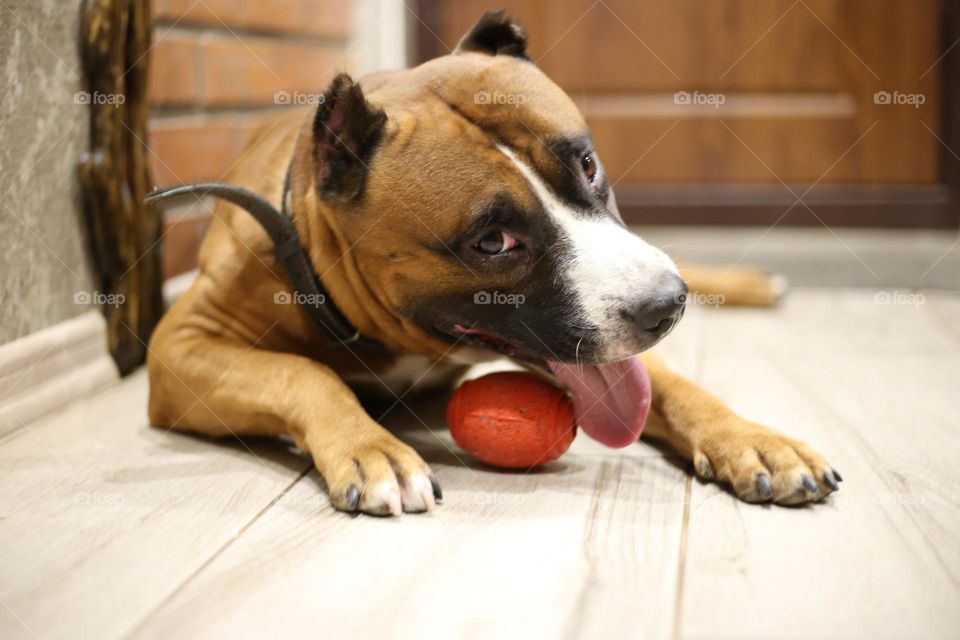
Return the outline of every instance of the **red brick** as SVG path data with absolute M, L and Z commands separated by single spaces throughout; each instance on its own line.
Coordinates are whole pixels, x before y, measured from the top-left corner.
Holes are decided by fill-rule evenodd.
M 154 21 L 176 21 L 177 18 L 184 15 L 188 11 L 192 5 L 200 4 L 191 0 L 153 0 L 152 5 Z
M 164 229 L 163 241 L 164 245 L 163 256 L 163 268 L 164 278 L 169 278 L 186 272 L 197 267 L 197 260 L 199 248 L 208 225 L 209 220 L 205 218 L 187 218 L 183 219 L 167 222 Z
M 154 0 L 154 18 L 170 24 L 180 19 L 180 24 L 196 24 L 210 26 L 237 28 L 280 33 L 292 33 L 329 38 L 346 39 L 350 32 L 350 0 L 204 0 L 198 3 L 191 0 Z
M 202 45 L 204 104 L 209 107 L 249 105 L 275 105 L 275 94 L 281 91 L 296 92 L 306 95 L 322 92 L 337 70 L 345 67 L 347 62 L 340 47 L 289 42 L 280 42 L 262 38 L 247 38 L 242 41 L 235 38 L 215 36 L 205 39 Z
M 299 0 L 300 9 L 295 23 L 288 23 L 284 30 L 295 30 L 311 35 L 324 37 L 346 39 L 351 33 L 351 9 L 349 0 Z M 256 5 L 262 10 L 270 4 L 264 3 Z M 261 20 L 261 24 L 266 24 L 265 20 Z
M 155 43 L 150 53 L 151 59 L 148 93 L 151 104 L 158 105 L 192 104 L 200 101 L 199 74 L 200 66 L 197 58 L 199 49 L 196 36 L 166 33 L 155 32 Z
M 245 116 L 224 116 L 152 121 L 150 126 L 151 166 L 154 183 L 159 187 L 200 180 L 221 180 L 245 148 L 254 132 L 268 115 Z

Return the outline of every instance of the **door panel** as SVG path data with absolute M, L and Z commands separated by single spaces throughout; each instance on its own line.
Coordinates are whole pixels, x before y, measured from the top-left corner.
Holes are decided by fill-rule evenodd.
M 577 101 L 591 125 L 598 150 L 611 176 L 625 185 L 719 183 L 898 185 L 934 185 L 939 181 L 940 71 L 939 3 L 933 0 L 620 0 L 508 0 L 500 3 L 529 30 L 531 58 Z M 421 50 L 433 54 L 446 53 L 490 4 L 485 0 L 439 0 L 425 4 L 428 29 L 421 30 Z M 876 92 L 889 92 L 892 102 L 916 95 L 919 105 L 875 103 Z M 722 104 L 684 104 L 676 92 L 687 92 L 694 103 L 722 95 Z

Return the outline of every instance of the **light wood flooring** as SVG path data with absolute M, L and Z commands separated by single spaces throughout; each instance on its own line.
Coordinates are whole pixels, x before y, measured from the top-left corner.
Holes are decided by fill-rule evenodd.
M 741 504 L 721 488 L 689 479 L 684 463 L 646 444 L 608 451 L 581 434 L 563 459 L 533 474 L 501 473 L 474 464 L 452 444 L 443 423 L 443 398 L 410 405 L 429 430 L 402 408 L 386 420 L 421 451 L 442 481 L 446 500 L 434 513 L 387 520 L 334 513 L 308 460 L 277 441 L 219 443 L 149 428 L 145 417 L 146 379 L 141 371 L 101 394 L 0 439 L 0 638 L 549 638 L 958 638 L 960 630 L 960 295 L 921 290 L 922 297 L 885 304 L 899 289 L 797 289 L 775 311 L 693 308 L 661 350 L 676 367 L 721 396 L 741 413 L 803 439 L 822 452 L 846 478 L 840 491 L 821 505 L 792 509 Z

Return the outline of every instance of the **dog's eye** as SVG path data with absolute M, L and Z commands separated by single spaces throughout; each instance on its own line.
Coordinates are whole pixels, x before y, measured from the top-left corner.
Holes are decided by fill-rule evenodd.
M 518 247 L 519 243 L 517 239 L 510 235 L 501 231 L 492 231 L 483 236 L 475 246 L 475 248 L 485 254 L 494 255 L 507 252 Z
M 597 164 L 592 153 L 584 156 L 581 160 L 581 168 L 584 176 L 589 183 L 592 184 L 596 181 L 598 170 Z

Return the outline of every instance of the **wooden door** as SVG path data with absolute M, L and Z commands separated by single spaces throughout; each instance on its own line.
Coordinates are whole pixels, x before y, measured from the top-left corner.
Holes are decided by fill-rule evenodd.
M 793 202 L 785 222 L 811 223 L 821 214 L 841 222 L 931 226 L 953 223 L 956 211 L 945 208 L 947 191 L 940 186 L 941 47 L 939 2 L 932 0 L 506 0 L 500 3 L 528 29 L 531 58 L 577 101 L 591 125 L 595 142 L 623 203 L 634 219 L 681 222 L 773 222 Z M 484 0 L 439 0 L 421 3 L 420 45 L 422 58 L 446 53 L 490 4 Z M 796 198 L 809 189 L 798 207 Z

